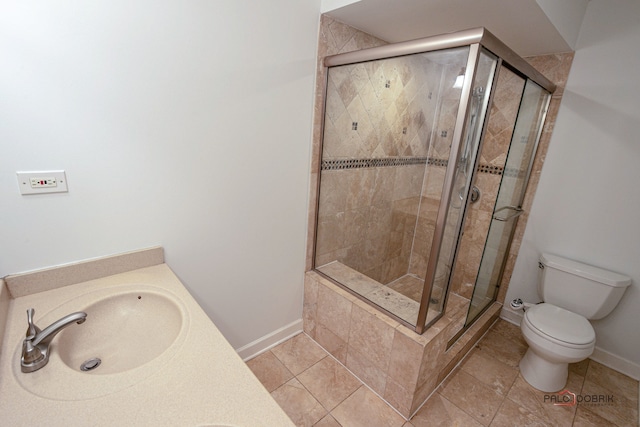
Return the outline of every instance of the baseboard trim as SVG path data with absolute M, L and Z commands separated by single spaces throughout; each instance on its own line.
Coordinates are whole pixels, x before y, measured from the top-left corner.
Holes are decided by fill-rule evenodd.
M 291 323 L 248 344 L 240 348 L 236 349 L 236 351 L 245 362 L 263 353 L 303 331 L 303 319 L 299 319 Z
M 636 380 L 640 381 L 640 365 L 637 364 L 600 348 L 596 347 L 593 353 L 590 357 L 593 360 L 630 377 Z
M 636 380 L 640 380 L 640 365 L 618 356 L 611 353 L 596 346 L 593 353 L 589 358 L 616 371 L 626 375 Z M 515 311 L 507 308 L 503 308 L 499 316 L 504 320 L 519 326 L 523 317 L 522 311 Z
M 516 311 L 508 308 L 507 307 L 503 307 L 500 313 L 500 318 L 513 324 L 520 326 L 521 322 L 523 318 L 523 311 L 521 310 Z

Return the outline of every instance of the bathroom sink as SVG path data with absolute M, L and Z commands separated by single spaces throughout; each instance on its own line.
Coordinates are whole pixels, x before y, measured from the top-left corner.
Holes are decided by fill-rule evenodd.
M 35 372 L 25 373 L 20 371 L 19 361 L 22 343 L 17 346 L 14 360 L 18 361 L 14 367 L 14 374 L 23 388 L 39 396 L 57 400 L 85 400 L 113 393 L 144 380 L 159 370 L 174 357 L 185 341 L 189 327 L 189 315 L 181 299 L 163 288 L 144 284 L 129 284 L 98 290 L 79 296 L 68 301 L 35 320 L 38 325 L 46 326 L 61 317 L 75 311 L 83 311 L 88 314 L 84 324 L 67 326 L 52 342 L 49 363 Z
M 179 306 L 164 295 L 147 291 L 130 291 L 107 297 L 80 309 L 87 313 L 87 321 L 79 327 L 70 327 L 61 332 L 55 344 L 61 360 L 72 369 L 80 370 L 85 362 L 96 360 L 82 371 L 91 374 L 109 374 L 123 372 L 144 365 L 164 352 L 177 338 L 182 326 L 182 316 Z

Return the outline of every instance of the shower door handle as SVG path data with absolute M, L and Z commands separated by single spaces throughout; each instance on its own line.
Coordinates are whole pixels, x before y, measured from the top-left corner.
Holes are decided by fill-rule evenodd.
M 520 215 L 524 212 L 522 208 L 514 206 L 505 206 L 495 211 L 492 219 L 505 222 Z M 497 215 L 500 212 L 505 210 L 509 210 L 514 211 L 513 213 L 504 217 L 501 217 Z

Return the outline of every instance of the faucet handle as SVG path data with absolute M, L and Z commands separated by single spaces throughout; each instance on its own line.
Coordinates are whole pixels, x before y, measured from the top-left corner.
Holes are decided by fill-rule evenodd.
M 42 360 L 45 356 L 42 352 L 38 347 L 33 345 L 32 340 L 36 337 L 32 335 L 27 337 L 23 342 L 23 351 L 21 361 L 22 364 L 33 364 Z
M 27 337 L 34 336 L 41 332 L 40 328 L 39 328 L 35 325 L 33 321 L 33 317 L 35 313 L 35 309 L 30 307 L 27 311 L 28 327 L 26 334 Z

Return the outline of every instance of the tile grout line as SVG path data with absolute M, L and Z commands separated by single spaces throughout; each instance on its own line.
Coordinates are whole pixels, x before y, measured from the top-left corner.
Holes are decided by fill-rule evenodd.
M 514 402 L 513 400 L 509 399 L 508 395 L 511 390 L 515 384 L 520 374 L 519 368 L 515 368 L 518 372 L 509 386 L 504 395 L 497 393 L 503 398 L 497 410 L 489 423 L 490 426 L 492 423 L 500 411 L 500 410 L 504 405 L 507 399 L 520 407 L 522 406 L 518 403 Z M 485 383 L 470 372 L 464 371 L 468 374 L 473 378 L 479 381 L 483 384 Z M 468 413 L 461 408 L 454 404 L 457 407 L 464 412 Z M 535 414 L 531 414 L 538 418 Z M 464 370 L 461 367 L 460 371 Z M 471 417 L 476 419 L 473 416 Z
M 299 380 L 298 376 L 310 369 L 326 358 L 329 354 L 323 347 L 319 346 L 316 342 L 312 340 L 318 346 L 326 353 L 325 356 L 308 367 L 298 374 L 297 375 L 292 372 L 278 356 L 269 349 L 268 351 L 272 353 L 277 360 L 292 374 L 292 378 L 286 381 L 270 393 L 270 394 L 274 392 L 287 384 L 291 379 L 295 379 L 314 399 L 327 413 L 317 422 L 319 422 L 327 416 L 327 415 L 331 415 L 331 411 L 326 408 L 325 406 L 303 382 Z M 311 339 L 304 331 L 299 332 L 308 336 L 307 337 Z M 294 339 L 298 334 L 288 339 Z M 314 425 L 318 423 L 316 422 Z
M 585 370 L 582 382 L 579 393 L 581 394 L 583 389 L 586 382 L 587 374 L 589 370 L 589 367 L 591 363 L 591 359 L 587 358 L 587 367 Z M 577 404 L 574 412 L 571 423 L 571 426 L 573 426 L 575 422 L 577 414 L 578 408 Z
M 327 351 L 314 341 L 312 341 L 326 353 L 326 355 L 316 362 L 314 363 L 299 374 L 293 376 L 317 402 L 327 411 L 327 415 L 331 415 L 332 411 L 336 408 L 357 391 L 364 383 L 358 379 L 361 384 L 351 393 L 337 404 L 335 406 L 333 409 L 328 409 L 317 397 L 303 382 L 298 379 L 298 376 L 302 374 L 310 369 L 315 366 L 323 360 L 332 355 Z
M 489 427 L 491 426 L 497 415 L 505 404 L 506 400 L 508 399 L 506 395 L 505 395 L 503 399 L 495 413 L 492 417 L 488 424 Z M 462 410 L 461 407 L 460 409 Z
M 460 360 L 442 380 L 434 389 L 425 400 L 414 412 L 410 417 L 409 420 L 413 418 L 428 401 L 448 379 L 453 376 L 456 371 L 461 365 L 469 356 L 472 351 L 477 345 L 486 335 L 493 327 L 498 321 L 499 317 L 487 328 L 485 332 L 476 342 L 471 348 Z M 459 407 L 455 403 L 454 406 Z
M 617 423 L 603 416 L 598 412 L 593 410 L 591 405 L 584 405 L 580 402 L 576 407 L 583 410 L 581 411 L 603 418 L 607 421 L 614 425 L 619 426 Z M 589 361 L 587 369 L 585 373 L 583 384 L 583 388 L 587 381 L 587 377 L 590 371 L 592 362 L 602 365 L 606 369 L 611 370 L 631 379 L 635 380 L 635 379 L 625 374 L 607 366 L 595 360 L 588 358 Z M 605 385 L 593 378 L 589 380 L 591 383 L 603 388 L 608 391 L 613 392 L 619 391 L 616 389 L 610 388 L 609 386 Z M 638 408 L 638 424 L 634 424 L 636 426 L 640 425 L 640 381 L 638 384 L 639 389 Z
M 328 414 L 332 416 L 341 426 L 342 424 L 333 416 L 332 412 L 348 399 L 350 397 L 355 394 L 358 390 L 364 386 L 365 384 L 361 382 L 361 385 L 358 387 L 344 399 L 339 403 L 331 410 L 328 411 Z
M 317 399 L 316 399 L 327 412 L 323 418 L 328 414 L 333 417 L 333 411 L 356 392 L 364 385 L 386 404 L 402 417 L 405 422 L 409 422 L 432 396 L 440 390 L 443 383 L 447 381 L 450 377 L 459 373 L 462 369 L 462 365 L 467 362 L 474 349 L 477 348 L 477 343 L 471 348 L 422 404 L 408 419 L 401 414 L 374 390 L 366 384 L 345 365 L 332 354 L 325 349 L 305 332 L 303 332 L 312 342 L 323 350 L 324 356 L 297 375 L 293 375 L 294 378 L 310 369 L 318 363 L 324 360 L 327 356 L 331 356 L 334 361 L 344 368 L 359 381 L 360 385 L 351 393 L 334 406 L 333 410 L 329 410 Z M 493 423 L 508 399 L 512 404 L 520 406 L 519 404 L 508 397 L 509 392 L 512 390 L 517 380 L 517 376 L 506 390 L 502 397 L 501 403 L 489 422 L 489 426 Z M 579 393 L 583 390 L 590 368 L 592 368 L 589 358 L 588 363 L 584 375 L 581 375 L 582 379 Z M 440 396 L 458 409 L 480 423 L 476 418 L 441 394 Z M 495 325 L 495 321 L 477 341 L 478 342 L 482 341 Z M 577 407 L 575 412 L 573 412 L 570 425 L 575 425 L 577 414 Z M 305 389 L 315 398 L 316 398 L 306 386 L 300 382 Z M 640 399 L 638 399 L 638 413 L 640 417 Z M 543 421 L 545 420 L 537 415 L 532 413 L 537 418 Z M 638 393 L 640 396 L 640 382 L 638 385 Z M 273 353 L 277 360 L 282 361 Z M 588 412 L 588 408 L 582 408 Z M 286 369 L 293 374 L 288 368 Z M 473 373 L 469 374 L 473 377 Z
M 386 400 L 370 387 L 358 376 L 354 373 L 345 365 L 332 354 L 328 352 L 318 343 L 309 336 L 313 342 L 320 346 L 324 351 L 328 353 L 328 356 L 332 357 L 336 362 L 342 366 L 352 375 L 361 382 L 361 384 L 367 388 L 379 398 L 389 407 L 395 412 L 401 416 L 405 422 L 405 423 L 411 419 L 408 419 L 403 415 Z M 303 331 L 302 333 L 307 333 Z M 343 400 L 341 403 L 345 401 Z
M 325 353 L 325 356 L 318 360 L 298 374 L 294 374 L 287 368 L 293 375 L 292 379 L 295 378 L 316 401 L 327 411 L 327 415 L 331 415 L 332 411 L 336 408 L 357 391 L 364 383 L 360 379 L 356 377 L 361 384 L 351 393 L 337 404 L 335 406 L 332 410 L 328 409 L 317 397 L 303 382 L 299 380 L 298 376 L 302 374 L 330 356 L 339 364 L 344 367 L 341 363 L 334 358 L 330 353 L 309 336 L 305 331 L 300 332 L 305 335 L 317 346 Z M 284 361 L 282 361 L 274 352 L 274 356 L 284 365 Z M 352 374 L 350 370 L 348 372 Z M 332 416 L 334 419 L 336 418 Z
M 276 354 L 271 351 L 271 349 L 270 349 L 265 352 L 261 353 L 266 354 L 267 352 L 271 353 L 276 360 L 292 375 L 292 377 L 285 381 L 269 393 L 270 394 L 274 392 L 280 388 L 288 383 L 291 379 L 296 378 L 296 375 L 286 366 L 282 360 L 278 358 Z
M 480 421 L 475 417 L 475 416 L 464 409 L 457 405 L 444 395 L 440 394 L 440 397 L 447 400 L 448 401 L 459 410 L 461 411 L 477 422 L 482 425 L 485 425 Z M 499 411 L 502 407 L 507 399 L 506 395 L 504 395 L 502 400 L 496 411 L 491 418 L 491 419 L 487 425 L 488 427 L 492 423 Z M 455 373 L 457 373 L 461 371 L 461 370 L 457 372 Z

